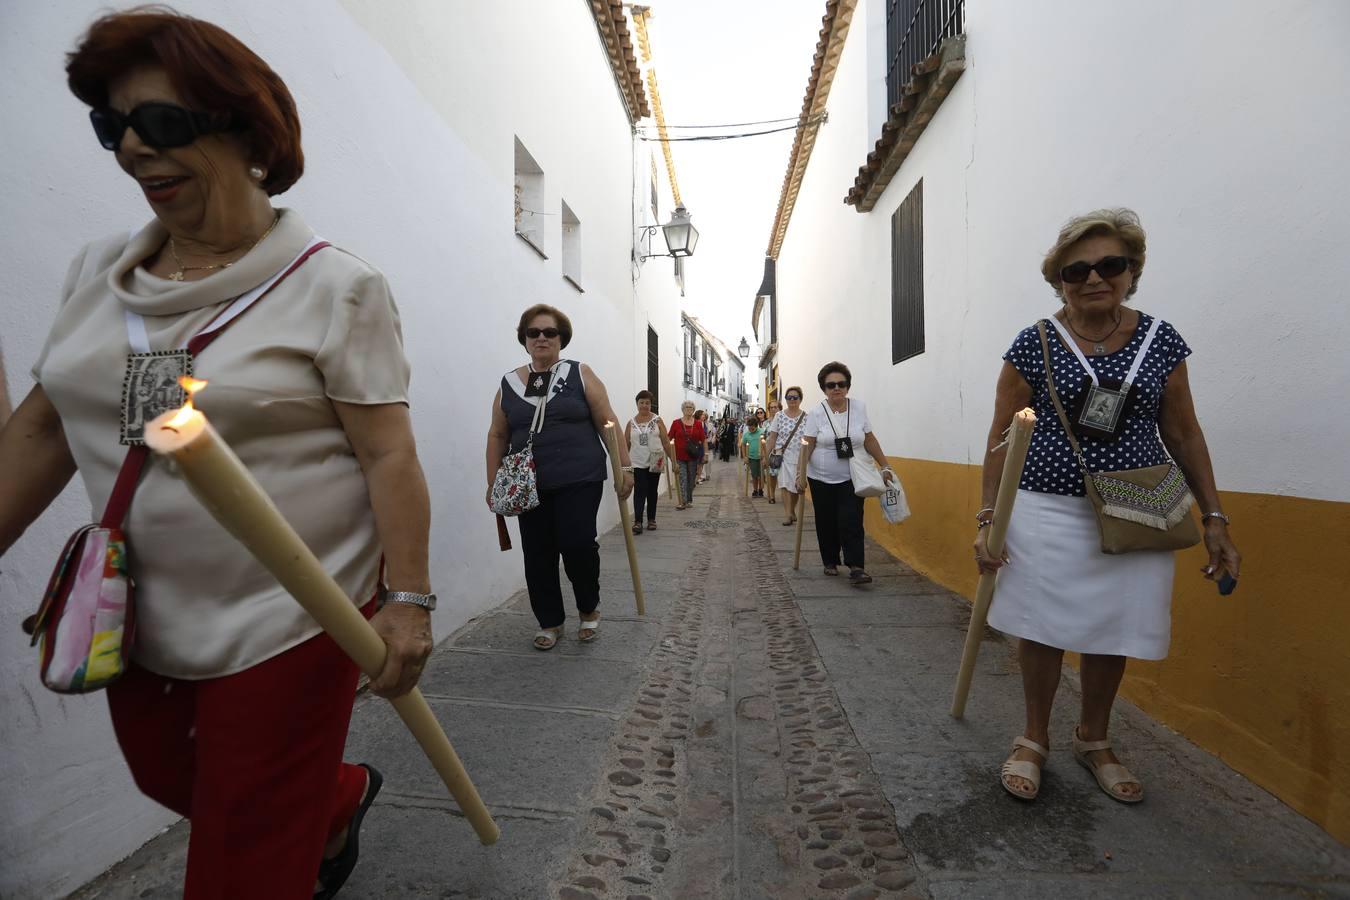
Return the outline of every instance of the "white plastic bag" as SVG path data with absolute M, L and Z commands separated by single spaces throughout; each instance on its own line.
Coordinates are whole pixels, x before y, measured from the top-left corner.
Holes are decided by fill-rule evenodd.
M 898 478 L 893 476 L 891 484 L 879 499 L 883 514 L 889 524 L 896 524 L 902 522 L 910 516 L 910 509 L 902 486 Z

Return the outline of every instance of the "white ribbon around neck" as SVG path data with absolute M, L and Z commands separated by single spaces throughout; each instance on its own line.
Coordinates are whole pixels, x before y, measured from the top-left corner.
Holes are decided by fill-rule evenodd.
M 235 299 L 223 312 L 208 323 L 204 328 L 181 342 L 176 349 L 183 349 L 187 347 L 191 339 L 207 331 L 220 329 L 243 313 L 282 277 L 295 263 L 315 246 L 323 242 L 322 238 L 314 236 L 294 258 L 263 283 Z M 132 350 L 137 353 L 152 353 L 144 318 L 131 310 L 124 310 L 129 342 Z
M 1153 340 L 1161 320 L 1154 316 L 1124 380 L 1124 385 L 1133 385 Z M 1052 315 L 1049 319 L 1088 375 L 1094 386 L 1099 386 L 1098 378 L 1094 369 L 1060 320 Z

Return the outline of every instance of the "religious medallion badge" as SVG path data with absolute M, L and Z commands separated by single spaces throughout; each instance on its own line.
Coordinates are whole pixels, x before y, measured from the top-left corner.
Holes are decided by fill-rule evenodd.
M 129 353 L 123 382 L 120 443 L 125 446 L 143 446 L 145 427 L 158 415 L 183 406 L 186 401 L 186 393 L 180 384 L 180 377 L 193 375 L 193 355 L 186 349 L 137 353 Z

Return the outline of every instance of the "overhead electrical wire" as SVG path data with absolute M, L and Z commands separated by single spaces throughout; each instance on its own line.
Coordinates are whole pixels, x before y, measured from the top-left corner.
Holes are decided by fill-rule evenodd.
M 771 128 L 767 131 L 747 131 L 732 135 L 695 135 L 688 138 L 650 138 L 644 135 L 639 135 L 639 140 L 658 140 L 662 143 L 675 143 L 681 140 L 736 140 L 742 138 L 757 138 L 761 135 L 775 135 L 782 131 L 796 131 L 796 125 L 783 125 L 783 128 Z
M 653 137 L 645 135 L 639 135 L 639 139 L 645 141 L 659 141 L 663 143 L 695 141 L 721 141 L 759 136 L 797 130 L 800 126 L 825 121 L 825 117 L 821 116 L 803 123 L 793 120 L 793 124 L 765 130 L 718 135 L 679 136 L 673 137 L 663 134 Z
M 800 116 L 793 116 L 776 119 L 720 124 L 676 125 L 666 124 L 667 129 L 673 130 L 686 129 L 703 129 L 724 128 L 743 127 L 791 122 L 797 122 Z

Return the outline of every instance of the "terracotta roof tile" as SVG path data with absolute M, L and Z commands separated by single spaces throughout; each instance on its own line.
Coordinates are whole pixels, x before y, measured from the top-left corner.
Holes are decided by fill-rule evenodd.
M 858 0 L 828 0 L 823 18 L 800 115 L 767 252 L 768 257 L 776 258 L 785 237 L 802 179 L 809 161 L 819 127 L 824 118 L 825 106 Z
M 627 18 L 621 0 L 590 0 L 590 5 L 606 50 L 612 70 L 625 100 L 631 120 L 647 117 L 651 114 L 629 31 Z
M 945 40 L 937 51 L 911 68 L 912 77 L 900 102 L 892 105 L 874 149 L 868 155 L 844 201 L 863 213 L 872 209 L 890 181 L 965 68 L 965 37 L 955 37 Z

